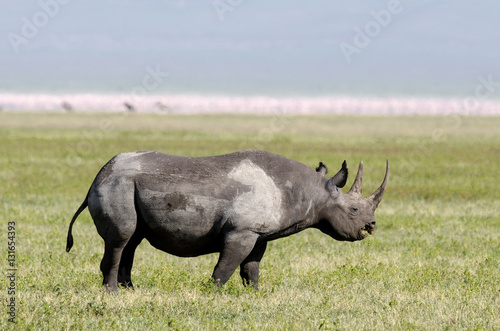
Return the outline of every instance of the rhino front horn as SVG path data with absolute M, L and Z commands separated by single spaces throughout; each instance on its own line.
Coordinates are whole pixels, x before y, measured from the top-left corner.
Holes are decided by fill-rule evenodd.
M 376 209 L 380 202 L 384 193 L 388 181 L 390 170 L 389 159 L 387 159 L 386 167 L 386 171 L 384 179 L 380 187 L 371 195 L 367 198 L 372 201 L 371 202 L 374 210 Z

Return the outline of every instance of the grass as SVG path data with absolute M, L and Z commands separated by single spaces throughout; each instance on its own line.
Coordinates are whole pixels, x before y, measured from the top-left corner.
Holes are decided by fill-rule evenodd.
M 500 329 L 500 171 L 500 118 L 458 117 L 255 116 L 207 115 L 183 116 L 100 114 L 26 114 L 0 113 L 0 214 L 3 240 L 7 240 L 7 222 L 16 222 L 16 326 L 9 323 L 5 305 L 0 318 L 0 329 L 99 329 L 258 330 L 417 329 Z M 383 179 L 385 158 L 391 159 L 391 176 L 385 196 L 377 212 L 378 228 L 374 235 L 362 242 L 350 243 L 337 242 L 313 229 L 270 243 L 261 266 L 260 293 L 243 287 L 236 272 L 223 289 L 214 288 L 209 280 L 217 255 L 181 259 L 156 250 L 145 241 L 138 247 L 132 276 L 137 287 L 135 291 L 122 290 L 117 296 L 102 293 L 99 266 L 104 246 L 87 211 L 81 215 L 74 227 L 75 246 L 69 255 L 64 249 L 69 220 L 83 199 L 91 182 L 102 165 L 118 152 L 151 149 L 179 155 L 215 155 L 245 148 L 259 148 L 284 155 L 314 167 L 322 160 L 334 172 L 345 158 L 351 170 L 350 186 L 358 161 L 365 161 L 364 193 L 372 193 Z M 10 300 L 7 277 L 0 278 L 4 304 Z M 5 273 L 10 268 L 5 254 L 0 262 Z

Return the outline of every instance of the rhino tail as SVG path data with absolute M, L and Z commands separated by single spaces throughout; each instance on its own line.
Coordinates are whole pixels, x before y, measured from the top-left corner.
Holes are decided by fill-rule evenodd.
M 88 205 L 88 201 L 89 193 L 88 193 L 85 199 L 76 212 L 73 217 L 70 223 L 68 231 L 67 239 L 66 252 L 70 251 L 73 245 L 73 240 L 72 231 L 73 225 L 77 218 L 80 214 Z

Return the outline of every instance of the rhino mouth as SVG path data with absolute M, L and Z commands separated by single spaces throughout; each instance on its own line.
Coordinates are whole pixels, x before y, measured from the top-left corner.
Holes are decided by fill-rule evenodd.
M 366 225 L 360 229 L 360 232 L 363 237 L 364 238 L 368 236 L 368 235 L 372 235 L 374 232 L 374 228 L 371 226 Z

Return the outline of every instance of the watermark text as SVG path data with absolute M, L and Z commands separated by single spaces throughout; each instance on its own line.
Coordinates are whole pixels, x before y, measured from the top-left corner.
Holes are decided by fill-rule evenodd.
M 16 223 L 13 221 L 9 221 L 7 224 L 7 258 L 8 266 L 6 276 L 7 280 L 7 314 L 9 322 L 15 323 L 16 313 L 16 274 L 17 270 L 16 261 Z
M 12 48 L 16 54 L 20 52 L 20 47 L 36 37 L 42 29 L 48 25 L 50 21 L 54 19 L 59 14 L 61 7 L 68 4 L 71 0 L 38 0 L 39 9 L 29 17 L 25 16 L 21 18 L 22 24 L 18 32 L 10 32 L 6 35 Z

